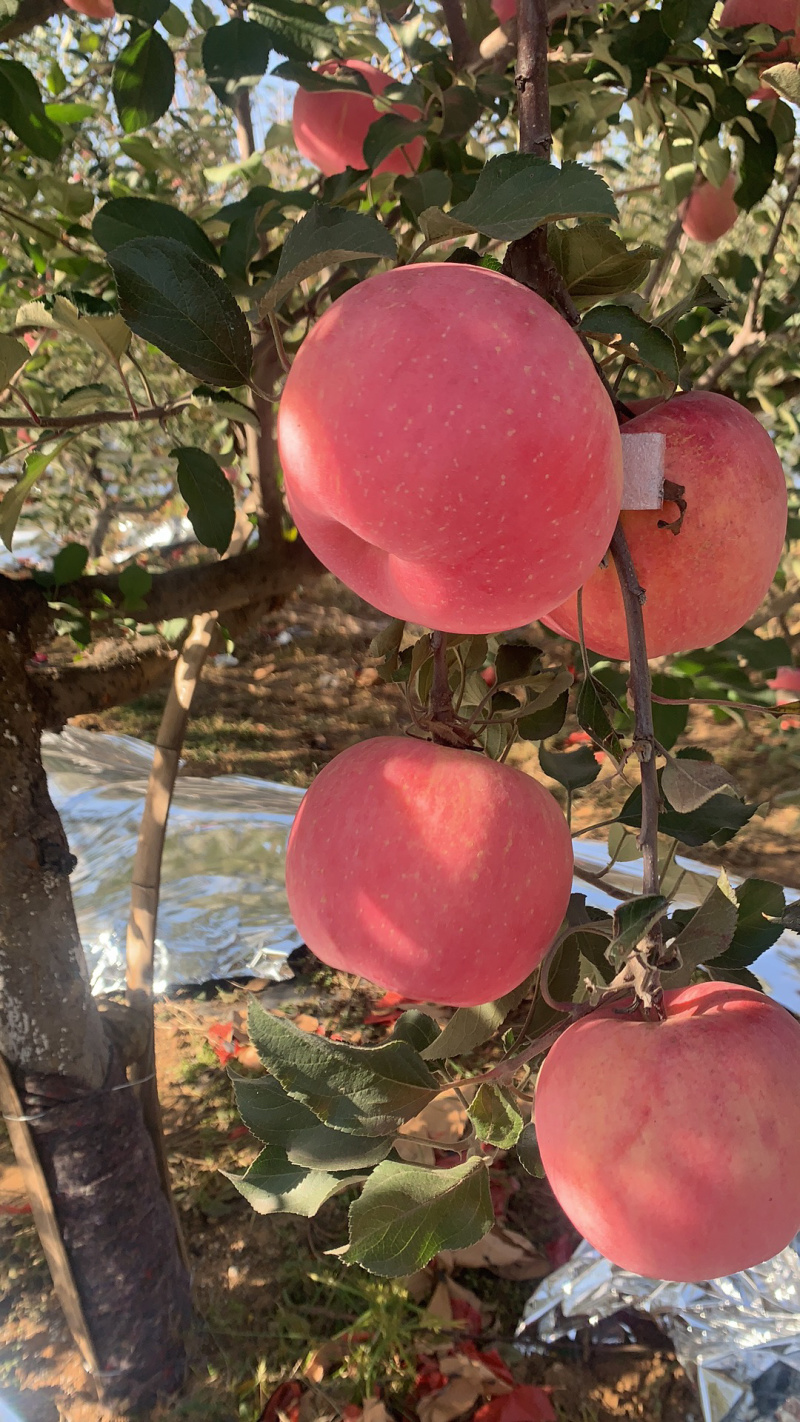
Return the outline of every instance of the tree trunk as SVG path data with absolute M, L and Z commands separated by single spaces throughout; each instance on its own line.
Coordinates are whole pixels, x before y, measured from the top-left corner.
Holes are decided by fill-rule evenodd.
M 40 593 L 19 582 L 0 592 L 0 832 L 0 1049 L 13 1074 L 51 1192 L 101 1372 L 97 1382 L 105 1399 L 120 1411 L 148 1405 L 180 1382 L 184 1367 L 183 1335 L 189 1312 L 188 1281 L 179 1260 L 174 1230 L 135 1093 L 126 1087 L 124 1073 L 107 1039 L 91 992 L 69 887 L 69 875 L 75 863 L 48 790 L 40 752 L 40 722 L 25 665 L 43 628 Z

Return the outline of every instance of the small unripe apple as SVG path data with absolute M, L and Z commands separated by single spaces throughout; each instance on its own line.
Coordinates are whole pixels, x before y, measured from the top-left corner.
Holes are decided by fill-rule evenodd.
M 296 93 L 293 110 L 293 131 L 296 149 L 328 177 L 349 168 L 362 169 L 367 167 L 364 157 L 363 144 L 370 126 L 382 116 L 369 95 L 359 91 L 310 91 L 300 88 Z M 373 95 L 379 95 L 394 82 L 393 77 L 365 61 L 351 59 L 344 61 L 327 61 L 317 67 L 322 75 L 334 75 L 342 68 L 355 71 L 365 78 Z M 376 173 L 389 172 L 410 175 L 418 168 L 423 149 L 423 139 L 417 136 L 409 143 L 392 151 L 375 169 Z M 412 105 L 393 103 L 390 111 L 412 120 L 420 119 L 420 110 Z
M 737 184 L 734 175 L 729 173 L 719 188 L 707 181 L 700 182 L 692 191 L 682 206 L 681 221 L 684 232 L 691 238 L 705 244 L 716 242 L 734 226 L 740 212 L 732 197 Z

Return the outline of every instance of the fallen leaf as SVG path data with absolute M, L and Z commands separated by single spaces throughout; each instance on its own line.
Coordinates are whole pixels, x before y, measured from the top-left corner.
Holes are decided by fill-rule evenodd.
M 498 1376 L 497 1372 L 484 1361 L 481 1354 L 467 1342 L 458 1352 L 452 1352 L 440 1358 L 439 1366 L 443 1375 L 450 1378 L 458 1378 L 470 1380 L 485 1395 L 491 1397 L 509 1392 L 513 1384 Z
M 437 1258 L 441 1266 L 451 1273 L 454 1268 L 484 1268 L 503 1278 L 519 1281 L 544 1277 L 551 1272 L 551 1265 L 548 1259 L 541 1255 L 525 1237 L 509 1229 L 497 1225 L 476 1244 L 460 1250 L 442 1252 Z
M 258 1422 L 279 1422 L 281 1415 L 289 1418 L 291 1422 L 296 1422 L 299 1412 L 299 1404 L 303 1390 L 301 1384 L 296 1381 L 289 1381 L 280 1384 L 271 1395 L 259 1417 Z
M 452 1322 L 453 1317 L 450 1294 L 445 1281 L 440 1281 L 436 1286 L 425 1311 L 425 1316 L 447 1322 Z
M 454 1321 L 462 1324 L 467 1333 L 477 1336 L 489 1326 L 491 1315 L 476 1294 L 447 1276 L 444 1282 L 449 1298 L 451 1315 Z
M 256 1070 L 260 1068 L 262 1064 L 255 1048 L 249 1045 L 240 1048 L 237 1054 L 237 1059 L 238 1065 L 250 1069 Z
M 207 1038 L 220 1063 L 224 1065 L 240 1053 L 240 1045 L 234 1036 L 234 1026 L 233 1021 L 221 1023 L 214 1023 L 208 1028 Z
M 456 1378 L 439 1391 L 429 1394 L 418 1401 L 417 1408 L 419 1422 L 451 1422 L 470 1413 L 481 1396 L 480 1384 L 465 1378 Z
M 312 1034 L 319 1034 L 320 1030 L 320 1023 L 317 1018 L 309 1014 L 302 1013 L 293 1018 L 293 1022 L 296 1027 L 305 1032 Z
M 391 1422 L 390 1415 L 382 1401 L 377 1398 L 366 1399 L 363 1405 L 362 1416 L 363 1422 Z
M 413 1301 L 420 1304 L 430 1297 L 435 1277 L 435 1267 L 431 1264 L 398 1281 L 404 1285 Z
M 504 1396 L 497 1397 L 482 1406 L 475 1412 L 473 1422 L 556 1422 L 556 1413 L 549 1395 L 544 1389 L 527 1385 L 520 1385 Z

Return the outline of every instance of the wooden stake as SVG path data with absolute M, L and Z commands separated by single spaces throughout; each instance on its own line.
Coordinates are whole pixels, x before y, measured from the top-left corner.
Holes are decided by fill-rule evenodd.
M 128 1003 L 148 1017 L 148 1044 L 144 1055 L 130 1067 L 131 1080 L 140 1082 L 138 1092 L 144 1120 L 153 1144 L 162 1189 L 170 1205 L 183 1263 L 190 1272 L 190 1262 L 171 1188 L 156 1074 L 153 985 L 154 959 L 162 860 L 168 817 L 192 701 L 219 622 L 216 611 L 195 616 L 179 657 L 159 728 L 138 837 L 132 876 L 131 906 L 126 941 L 126 978 Z M 254 529 L 245 513 L 239 511 L 226 559 L 241 552 Z

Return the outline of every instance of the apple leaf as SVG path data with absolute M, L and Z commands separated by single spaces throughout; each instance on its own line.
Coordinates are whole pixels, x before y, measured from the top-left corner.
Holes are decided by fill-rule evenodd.
M 649 323 L 626 306 L 616 305 L 602 305 L 593 308 L 582 320 L 581 327 L 583 334 L 606 345 L 611 345 L 635 362 L 666 376 L 673 384 L 678 382 L 679 362 L 675 345 L 670 335 L 659 327 Z
M 24 344 L 10 335 L 0 334 L 0 391 L 4 390 L 16 373 L 30 357 L 30 353 Z
M 572 228 L 551 228 L 548 234 L 548 249 L 576 303 L 636 290 L 646 277 L 652 262 L 659 254 L 659 249 L 646 242 L 632 251 L 605 223 L 591 222 Z
M 0 118 L 32 154 L 50 163 L 57 159 L 63 143 L 63 135 L 57 123 L 47 116 L 36 79 L 26 66 L 13 59 L 2 57 L 0 61 Z
M 284 243 L 276 274 L 272 284 L 259 288 L 261 310 L 267 312 L 275 308 L 298 283 L 328 267 L 351 261 L 382 258 L 395 259 L 397 243 L 379 220 L 371 215 L 317 204 L 292 228 Z
M 687 814 L 701 806 L 721 791 L 730 791 L 734 796 L 738 794 L 733 776 L 721 766 L 712 762 L 678 759 L 670 757 L 662 773 L 661 786 L 664 794 L 672 809 L 681 814 Z
M 739 903 L 723 870 L 716 885 L 675 939 L 672 947 L 680 960 L 680 966 L 673 971 L 664 970 L 665 987 L 687 987 L 696 968 L 701 964 L 719 957 L 731 944 L 737 923 Z
M 233 533 L 235 521 L 235 505 L 233 488 L 216 459 L 198 447 L 181 447 L 170 450 L 170 457 L 177 460 L 179 490 L 187 505 L 189 518 L 198 541 L 204 546 L 214 548 L 221 555 L 227 550 Z
M 479 1006 L 457 1009 L 437 1038 L 421 1052 L 421 1056 L 428 1061 L 466 1055 L 494 1035 L 505 1019 L 529 992 L 531 980 L 527 978 L 523 983 L 499 999 Z
M 486 1162 L 474 1158 L 452 1168 L 439 1170 L 386 1161 L 374 1168 L 359 1198 L 350 1207 L 350 1246 L 343 1258 L 349 1263 L 359 1263 L 370 1272 L 387 1278 L 408 1275 L 422 1268 L 441 1250 L 464 1248 L 479 1241 L 495 1223 Z
M 338 1130 L 373 1137 L 395 1133 L 402 1123 L 420 1112 L 439 1091 L 439 1084 L 416 1052 L 405 1040 L 390 1040 L 377 1047 L 357 1047 L 304 1033 L 289 1022 L 268 1014 L 254 1002 L 249 1011 L 249 1035 L 265 1067 L 274 1075 L 291 1097 L 306 1104 L 322 1122 Z
M 554 752 L 541 745 L 539 751 L 540 768 L 546 776 L 555 780 L 570 792 L 586 787 L 596 779 L 600 772 L 601 766 L 595 758 L 594 750 L 589 745 L 582 745 L 570 752 Z
M 175 61 L 169 45 L 157 31 L 150 28 L 131 40 L 118 56 L 114 64 L 112 78 L 112 91 L 120 123 L 125 134 L 132 134 L 151 125 L 166 112 L 172 101 L 175 84 Z
M 517 1154 L 521 1164 L 527 1173 L 537 1178 L 544 1179 L 545 1173 L 538 1145 L 534 1123 L 532 1122 L 525 1126 L 516 1144 Z
M 446 224 L 456 224 L 452 235 L 473 230 L 500 241 L 517 240 L 542 225 L 569 218 L 616 218 L 618 213 L 612 192 L 603 179 L 590 169 L 569 161 L 560 168 L 530 154 L 508 153 L 491 158 L 482 169 L 472 194 L 443 217 Z
M 469 1105 L 468 1113 L 479 1139 L 503 1149 L 511 1148 L 518 1139 L 523 1128 L 523 1119 L 511 1094 L 492 1082 L 482 1083 Z
M 257 1213 L 264 1215 L 276 1213 L 289 1213 L 313 1218 L 324 1202 L 359 1177 L 348 1176 L 343 1179 L 332 1173 L 305 1168 L 290 1162 L 280 1143 L 268 1144 L 244 1174 L 222 1172 L 235 1186 Z
M 111 199 L 99 209 L 93 220 L 92 233 L 99 246 L 107 253 L 130 240 L 148 236 L 172 238 L 181 242 L 203 260 L 212 264 L 220 262 L 218 254 L 200 225 L 179 209 L 160 201 L 132 196 Z

